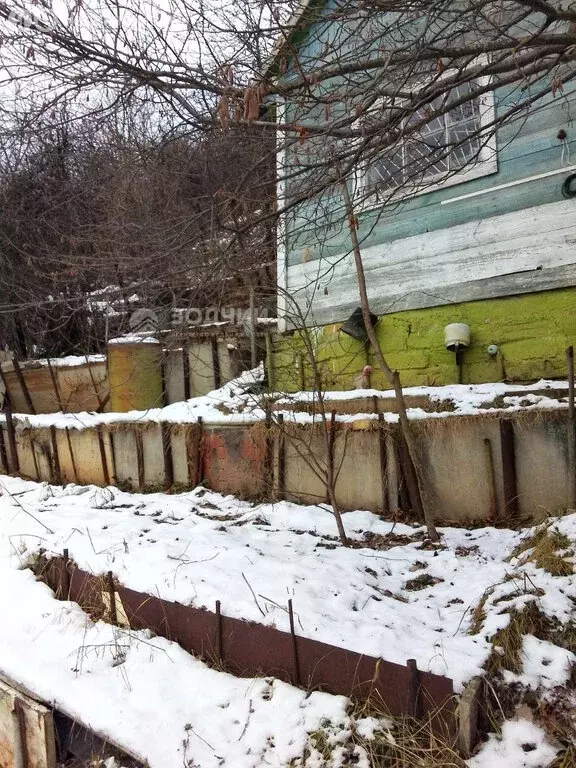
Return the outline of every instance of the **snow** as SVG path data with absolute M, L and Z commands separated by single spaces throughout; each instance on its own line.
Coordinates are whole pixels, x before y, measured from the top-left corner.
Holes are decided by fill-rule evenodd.
M 522 655 L 523 665 L 523 674 L 517 675 L 505 670 L 503 679 L 508 683 L 520 683 L 527 688 L 537 689 L 541 687 L 552 689 L 559 684 L 566 684 L 570 678 L 572 668 L 576 663 L 576 655 L 570 651 L 530 635 L 524 635 Z
M 568 385 L 567 381 L 541 379 L 534 383 L 526 385 L 497 382 L 476 384 L 458 384 L 438 386 L 417 386 L 404 388 L 404 394 L 408 397 L 426 396 L 435 402 L 450 400 L 454 402 L 456 409 L 470 405 L 478 406 L 499 396 L 505 396 L 511 393 L 529 393 L 537 391 L 544 392 L 551 389 L 568 391 Z M 370 398 L 376 396 L 380 398 L 395 398 L 394 390 L 357 389 L 342 391 L 327 391 L 323 393 L 324 400 L 341 401 L 363 398 Z M 317 393 L 313 391 L 304 391 L 288 395 L 279 392 L 271 396 L 280 398 L 280 403 L 309 402 L 317 401 Z
M 424 529 L 387 522 L 366 511 L 344 513 L 345 528 L 356 546 L 348 548 L 339 545 L 333 516 L 329 508 L 282 503 L 255 505 L 200 488 L 178 495 L 127 493 L 111 487 L 104 489 L 93 486 L 52 486 L 5 477 L 0 505 L 1 533 L 7 549 L 17 550 L 22 564 L 41 547 L 59 555 L 65 547 L 80 567 L 95 574 L 111 570 L 125 586 L 169 600 L 214 610 L 216 599 L 221 601 L 223 614 L 289 630 L 287 599 L 292 598 L 300 635 L 404 665 L 407 658 L 416 658 L 419 668 L 453 678 L 456 691 L 481 670 L 492 648 L 490 638 L 508 623 L 508 609 L 521 609 L 540 589 L 539 606 L 547 614 L 568 622 L 576 595 L 576 579 L 552 577 L 531 563 L 517 566 L 506 561 L 524 533 L 492 528 L 469 530 L 442 528 L 443 549 L 422 548 Z M 568 653 L 549 664 L 525 668 L 524 675 L 534 686 L 562 684 L 568 673 Z M 486 602 L 487 617 L 480 633 L 469 635 L 470 612 L 489 588 L 493 590 Z M 559 521 L 576 538 L 576 514 Z M 377 548 L 388 533 L 399 538 L 391 548 Z M 430 576 L 431 585 L 421 589 L 412 581 L 422 575 Z
M 37 366 L 47 367 L 49 362 L 53 368 L 62 367 L 76 367 L 88 364 L 97 364 L 106 362 L 106 355 L 82 355 L 78 356 L 71 355 L 63 357 L 57 358 L 30 360 L 20 362 L 20 367 L 24 370 L 29 368 L 33 368 Z
M 261 363 L 257 368 L 245 372 L 220 388 L 205 395 L 159 408 L 121 413 L 105 413 L 83 412 L 70 414 L 60 413 L 34 415 L 26 414 L 12 414 L 21 429 L 47 427 L 85 429 L 120 423 L 195 423 L 200 416 L 206 426 L 226 426 L 254 424 L 266 419 L 265 404 L 261 389 L 264 372 Z M 500 412 L 502 408 L 492 407 L 491 403 L 496 397 L 503 396 L 506 411 L 554 409 L 567 409 L 565 398 L 557 399 L 545 394 L 547 390 L 567 390 L 567 382 L 542 380 L 533 385 L 484 384 L 476 385 L 450 385 L 442 387 L 415 387 L 403 389 L 406 398 L 427 396 L 433 409 L 434 403 L 451 402 L 453 410 L 428 411 L 420 407 L 407 407 L 407 414 L 410 419 L 446 418 Z M 275 414 L 282 413 L 286 422 L 308 424 L 319 421 L 321 416 L 293 410 L 296 405 L 317 402 L 318 396 L 316 392 L 301 392 L 288 396 L 279 394 L 266 396 L 270 401 L 277 397 Z M 343 392 L 324 392 L 323 396 L 327 403 L 376 396 L 380 398 L 393 398 L 393 391 L 354 390 Z M 337 414 L 336 421 L 346 424 L 376 420 L 378 415 L 373 413 Z M 397 423 L 398 413 L 386 412 L 383 419 L 388 423 Z M 141 341 L 143 336 L 131 335 L 119 339 L 132 343 Z M 143 339 L 145 343 L 157 341 L 151 337 Z M 6 417 L 0 413 L 0 424 Z
M 106 363 L 106 355 L 83 355 L 81 356 L 69 356 L 58 358 L 50 358 L 50 365 L 53 367 L 75 367 L 90 364 Z M 48 359 L 40 359 L 32 362 L 48 367 Z M 27 367 L 27 363 L 23 363 L 21 367 Z
M 143 632 L 123 631 L 102 622 L 93 623 L 76 604 L 56 602 L 49 589 L 35 580 L 31 572 L 14 570 L 4 556 L 0 561 L 0 576 L 3 586 L 0 599 L 3 621 L 0 643 L 1 673 L 32 690 L 38 697 L 120 744 L 125 750 L 155 768 L 173 768 L 178 765 L 193 765 L 202 768 L 258 768 L 263 764 L 280 768 L 302 753 L 308 732 L 315 731 L 326 720 L 345 725 L 347 698 L 303 691 L 276 680 L 240 678 L 212 669 L 168 641 Z
M 446 418 L 457 415 L 465 416 L 499 411 L 503 408 L 490 405 L 497 398 L 501 398 L 507 411 L 519 410 L 567 408 L 567 403 L 546 394 L 549 390 L 569 392 L 567 381 L 546 380 L 542 379 L 533 384 L 526 385 L 516 384 L 507 384 L 498 382 L 469 385 L 420 386 L 404 388 L 403 392 L 409 404 L 411 398 L 427 398 L 430 403 L 430 409 L 407 407 L 409 418 L 415 419 L 428 418 Z M 377 397 L 381 399 L 392 399 L 396 396 L 393 390 L 355 389 L 356 390 L 322 392 L 322 396 L 326 403 L 333 403 Z M 311 404 L 318 401 L 318 392 L 307 391 L 288 395 L 277 393 L 270 397 L 277 398 L 277 406 L 284 406 L 288 409 L 302 403 Z M 434 411 L 434 404 L 449 403 L 453 409 Z M 354 414 L 351 418 L 376 419 L 377 414 Z M 385 413 L 386 421 L 394 422 L 398 419 L 397 415 Z
M 123 336 L 109 339 L 108 343 L 109 345 L 128 344 L 160 344 L 159 340 L 154 337 L 136 333 L 128 334 Z
M 508 623 L 510 609 L 521 610 L 534 599 L 543 613 L 564 623 L 573 618 L 576 584 L 574 577 L 553 577 L 524 558 L 510 560 L 513 549 L 531 530 L 441 528 L 442 546 L 427 546 L 422 527 L 389 523 L 366 511 L 345 512 L 344 524 L 354 546 L 345 549 L 336 539 L 334 517 L 327 506 L 300 506 L 286 502 L 254 504 L 199 488 L 179 495 L 126 493 L 114 487 L 56 486 L 4 476 L 0 478 L 0 614 L 4 619 L 0 640 L 0 672 L 30 689 L 39 697 L 119 744 L 154 768 L 168 768 L 189 763 L 201 767 L 255 768 L 262 765 L 285 767 L 309 745 L 311 766 L 322 757 L 308 742 L 309 734 L 321 727 L 329 730 L 335 766 L 350 760 L 341 745 L 352 727 L 346 698 L 318 693 L 309 694 L 276 680 L 239 678 L 210 668 L 166 640 L 90 620 L 76 604 L 61 602 L 25 568 L 40 551 L 60 555 L 65 547 L 79 566 L 95 574 L 112 571 L 119 581 L 132 589 L 211 610 L 220 599 L 223 614 L 288 630 L 287 600 L 293 599 L 298 634 L 399 663 L 415 657 L 419 668 L 452 677 L 457 691 L 481 670 L 492 649 L 492 636 Z M 468 762 L 469 768 L 537 768 L 555 755 L 538 727 L 523 721 L 505 721 L 501 737 L 492 735 L 479 754 Z M 568 681 L 574 654 L 527 634 L 523 637 L 522 673 L 504 678 L 545 695 Z M 353 723 L 357 733 L 366 738 L 391 726 L 386 720 L 367 717 Z M 478 634 L 470 634 L 471 612 L 486 592 L 485 618 Z M 556 520 L 554 526 L 574 541 L 576 537 L 576 513 Z M 354 758 L 361 767 L 370 765 L 358 746 Z M 413 581 L 428 574 L 427 586 Z
M 467 761 L 468 768 L 546 768 L 555 757 L 558 752 L 547 742 L 545 733 L 540 727 L 527 720 L 520 719 L 516 720 L 508 720 L 503 723 L 501 737 L 491 733 L 490 739 L 477 756 Z
M 53 426 L 60 428 L 88 429 L 100 425 L 124 423 L 160 422 L 173 423 L 195 423 L 200 416 L 206 424 L 252 424 L 265 419 L 265 412 L 259 405 L 260 397 L 249 393 L 252 388 L 259 386 L 263 375 L 263 367 L 261 365 L 252 371 L 246 371 L 236 379 L 220 388 L 207 394 L 160 408 L 153 408 L 143 411 L 97 413 L 93 412 L 38 414 L 13 414 L 13 419 L 21 429 L 28 428 L 43 428 Z M 6 420 L 4 415 L 0 413 L 0 423 Z M 237 412 L 239 408 L 247 408 L 246 412 Z

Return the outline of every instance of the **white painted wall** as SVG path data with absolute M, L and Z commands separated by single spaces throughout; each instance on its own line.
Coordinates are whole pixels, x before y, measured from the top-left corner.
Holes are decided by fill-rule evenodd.
M 568 199 L 427 233 L 364 249 L 363 256 L 371 308 L 377 314 L 517 294 L 576 285 L 576 202 Z M 286 284 L 289 295 L 298 302 L 307 319 L 307 326 L 343 321 L 359 303 L 352 253 L 343 254 L 287 267 Z

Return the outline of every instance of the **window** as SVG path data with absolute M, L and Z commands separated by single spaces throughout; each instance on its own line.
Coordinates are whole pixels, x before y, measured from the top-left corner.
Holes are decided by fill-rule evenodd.
M 368 191 L 378 192 L 412 184 L 416 185 L 449 176 L 450 183 L 456 183 L 474 177 L 494 172 L 496 168 L 494 146 L 479 134 L 480 129 L 491 119 L 493 108 L 493 94 L 483 95 L 469 100 L 443 114 L 433 116 L 445 104 L 459 100 L 471 92 L 471 84 L 456 86 L 448 95 L 444 95 L 417 110 L 401 124 L 400 130 L 407 135 L 399 140 L 395 146 L 381 156 L 367 164 L 365 174 L 365 184 Z M 417 131 L 410 133 L 410 126 L 419 123 L 428 117 L 429 121 Z

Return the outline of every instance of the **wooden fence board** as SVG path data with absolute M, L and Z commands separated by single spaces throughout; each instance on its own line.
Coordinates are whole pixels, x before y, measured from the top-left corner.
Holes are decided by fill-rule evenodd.
M 18 691 L 6 682 L 0 679 L 0 768 L 12 768 L 20 763 L 29 768 L 55 768 L 56 763 L 55 733 L 52 712 L 44 706 Z M 18 736 L 18 727 L 16 710 L 19 706 L 21 714 L 21 726 L 22 740 L 25 752 L 25 761 L 19 763 L 16 755 Z

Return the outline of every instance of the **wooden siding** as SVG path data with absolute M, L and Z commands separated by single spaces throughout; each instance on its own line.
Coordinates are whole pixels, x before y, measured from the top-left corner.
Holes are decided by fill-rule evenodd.
M 479 219 L 448 228 L 365 248 L 363 255 L 372 310 L 378 314 L 472 300 L 552 289 L 576 284 L 576 200 L 569 199 L 485 219 Z M 287 267 L 287 281 L 291 295 L 299 303 L 311 326 L 344 320 L 358 304 L 358 291 L 354 276 L 352 255 L 348 253 Z
M 498 170 L 478 178 L 444 186 L 406 199 L 358 210 L 359 234 L 366 265 L 373 310 L 380 313 L 557 288 L 576 284 L 576 228 L 569 222 L 576 219 L 576 199 L 564 201 L 561 190 L 562 183 L 576 162 L 576 136 L 573 119 L 576 102 L 576 90 L 567 87 L 562 94 L 550 95 L 538 102 L 530 112 L 501 127 L 496 136 Z M 341 321 L 357 304 L 357 292 L 352 265 L 348 228 L 340 195 L 325 194 L 323 198 L 304 203 L 284 219 L 278 254 L 282 294 L 297 302 L 309 325 Z M 329 59 L 342 36 L 337 22 L 329 18 L 335 2 L 328 0 L 321 17 L 299 42 L 299 62 L 303 68 L 317 60 Z M 501 116 L 520 99 L 517 88 L 496 88 L 494 95 L 496 116 Z M 284 299 L 279 300 L 279 312 L 290 326 L 291 312 Z M 506 185 L 558 170 L 558 175 L 551 175 L 514 186 Z M 560 128 L 567 132 L 568 144 L 563 146 L 557 137 Z M 484 194 L 469 199 L 448 201 L 481 190 Z M 286 105 L 288 117 L 294 105 Z
M 562 174 L 490 193 L 491 188 L 576 164 L 576 139 L 568 144 L 572 159 L 568 160 L 567 150 L 562 155 L 562 146 L 556 136 L 561 127 L 570 135 L 573 131 L 567 108 L 576 106 L 576 92 L 569 98 L 551 99 L 527 119 L 508 125 L 497 133 L 497 172 L 458 184 L 452 184 L 388 205 L 383 204 L 361 212 L 359 235 L 364 246 L 387 242 L 425 232 L 454 226 L 461 223 L 561 200 Z M 340 253 L 349 247 L 348 233 L 340 197 L 326 195 L 323 200 L 300 206 L 296 214 L 287 220 L 288 264 L 301 263 L 303 249 L 308 248 L 312 259 Z M 445 205 L 444 202 L 458 196 L 483 190 L 488 192 L 475 198 L 472 205 L 468 199 Z M 497 93 L 497 113 L 507 95 Z

